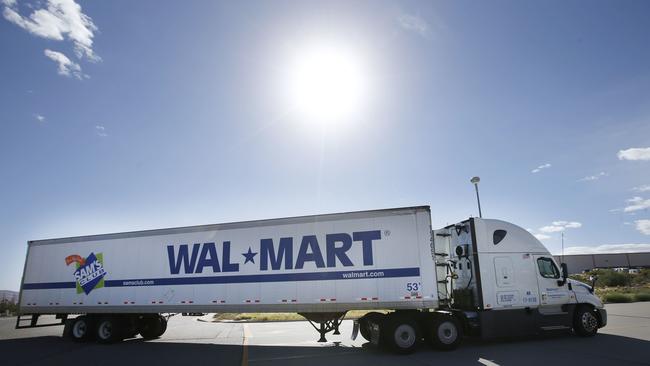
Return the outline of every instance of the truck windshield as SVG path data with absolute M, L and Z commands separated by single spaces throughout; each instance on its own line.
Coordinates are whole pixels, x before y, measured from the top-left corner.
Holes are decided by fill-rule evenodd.
M 550 258 L 546 258 L 542 257 L 537 259 L 538 268 L 540 273 L 542 277 L 549 278 L 559 278 L 560 276 L 559 271 L 554 263 Z

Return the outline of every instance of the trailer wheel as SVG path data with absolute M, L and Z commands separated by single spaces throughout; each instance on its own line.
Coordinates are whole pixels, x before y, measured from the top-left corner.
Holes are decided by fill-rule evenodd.
M 79 316 L 72 320 L 70 324 L 70 329 L 69 334 L 72 339 L 77 342 L 84 342 L 88 340 L 92 337 L 93 331 L 93 325 L 90 319 L 86 316 Z
M 159 337 L 166 331 L 167 325 L 167 320 L 161 316 L 154 316 L 142 319 L 142 321 L 139 332 L 141 336 L 145 339 L 154 339 Z
M 375 312 L 369 312 L 359 319 L 359 331 L 362 337 L 368 341 L 371 341 L 371 334 L 369 326 L 369 322 L 377 322 L 386 315 L 381 313 Z
M 99 320 L 96 327 L 96 337 L 98 342 L 106 344 L 113 343 L 123 340 L 122 334 L 123 329 L 122 324 L 118 318 L 112 317 L 104 317 Z
M 580 336 L 587 337 L 591 337 L 597 334 L 598 327 L 599 323 L 597 315 L 593 309 L 587 306 L 579 306 L 575 313 L 573 328 L 576 334 Z
M 453 315 L 442 314 L 435 317 L 432 322 L 429 330 L 428 328 L 428 339 L 432 346 L 437 349 L 446 351 L 447 350 L 452 350 L 456 348 L 460 345 L 463 336 L 461 324 Z
M 393 351 L 399 354 L 409 354 L 415 351 L 419 343 L 420 337 L 417 323 L 409 317 L 403 316 L 389 315 L 389 318 L 384 329 L 381 330 L 383 342 L 382 343 L 387 346 Z

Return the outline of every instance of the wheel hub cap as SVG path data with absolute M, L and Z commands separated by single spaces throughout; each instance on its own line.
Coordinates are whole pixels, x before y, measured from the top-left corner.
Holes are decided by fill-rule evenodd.
M 87 328 L 86 323 L 83 321 L 79 321 L 74 324 L 73 331 L 73 335 L 77 338 L 82 338 L 86 334 Z
M 455 326 L 450 322 L 443 322 L 438 329 L 438 337 L 440 341 L 446 344 L 451 344 L 456 340 L 457 336 L 457 331 Z
M 107 339 L 111 337 L 112 333 L 112 327 L 110 323 L 108 322 L 104 322 L 100 325 L 99 330 L 99 334 L 102 339 Z
M 598 323 L 596 318 L 592 313 L 588 312 L 583 314 L 581 319 L 584 329 L 590 332 L 597 328 Z
M 395 340 L 397 345 L 401 348 L 409 348 L 415 343 L 416 339 L 415 330 L 409 325 L 404 324 L 397 327 L 395 331 Z

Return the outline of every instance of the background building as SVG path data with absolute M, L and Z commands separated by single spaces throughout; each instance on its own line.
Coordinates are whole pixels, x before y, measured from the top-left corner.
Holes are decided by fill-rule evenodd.
M 564 255 L 565 256 L 556 255 L 554 257 L 558 263 L 562 262 L 566 263 L 570 274 L 578 273 L 597 268 L 650 268 L 650 252 L 641 252 L 637 253 L 596 254 Z
M 14 291 L 4 290 L 0 290 L 0 302 L 5 302 L 5 301 L 13 303 L 17 303 L 18 299 L 18 292 Z

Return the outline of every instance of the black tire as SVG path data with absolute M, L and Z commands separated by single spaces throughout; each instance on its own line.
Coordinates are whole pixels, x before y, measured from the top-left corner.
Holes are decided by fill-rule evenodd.
M 94 329 L 92 320 L 86 316 L 80 316 L 75 318 L 70 321 L 70 327 L 69 332 L 65 331 L 73 341 L 78 342 L 85 342 L 93 338 L 94 333 Z
M 162 336 L 165 332 L 167 328 L 168 322 L 168 320 L 162 316 L 160 316 L 161 327 L 160 334 L 157 336 Z
M 386 315 L 381 313 L 375 312 L 369 312 L 359 319 L 359 331 L 362 337 L 367 341 L 371 341 L 371 334 L 369 326 L 370 321 L 374 322 L 378 322 Z
M 145 339 L 155 339 L 161 336 L 165 331 L 167 327 L 167 323 L 166 319 L 160 316 L 153 316 L 142 319 L 139 331 L 140 335 Z
M 463 331 L 461 323 L 457 318 L 452 315 L 443 314 L 439 314 L 431 321 L 430 326 L 427 330 L 427 339 L 433 348 L 445 351 L 452 350 L 458 347 L 462 341 L 463 335 Z
M 113 317 L 102 317 L 97 323 L 95 329 L 96 341 L 97 339 L 98 343 L 107 344 L 114 343 L 122 340 L 124 331 L 123 322 L 119 318 Z
M 387 320 L 381 330 L 381 342 L 385 347 L 394 352 L 400 354 L 409 354 L 414 352 L 417 348 L 420 342 L 421 336 L 416 321 L 410 317 L 390 314 Z
M 591 337 L 596 335 L 598 330 L 599 323 L 598 316 L 596 312 L 593 308 L 586 306 L 581 306 L 576 309 L 576 311 L 573 322 L 573 329 L 576 334 L 583 337 Z

